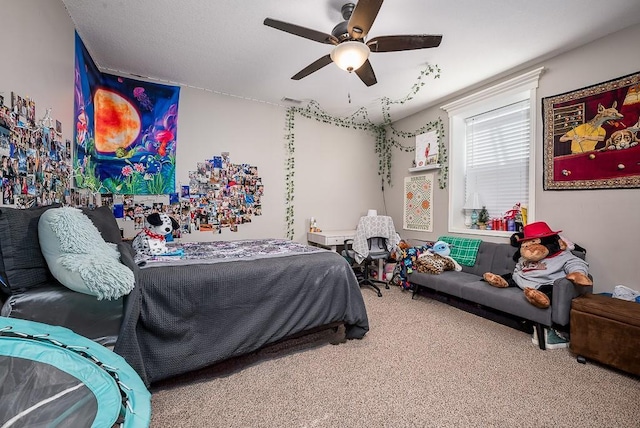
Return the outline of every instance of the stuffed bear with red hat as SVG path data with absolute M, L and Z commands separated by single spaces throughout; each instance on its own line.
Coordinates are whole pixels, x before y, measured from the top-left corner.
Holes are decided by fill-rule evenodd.
M 517 236 L 512 236 L 512 245 L 519 246 L 519 256 L 513 274 L 501 276 L 488 272 L 483 275 L 484 280 L 495 287 L 505 288 L 511 286 L 518 286 L 524 291 L 525 297 L 530 303 L 537 307 L 544 308 L 549 307 L 553 284 L 556 280 L 565 277 L 575 284 L 585 286 L 593 285 L 588 275 L 588 264 L 582 259 L 576 256 L 567 248 L 567 244 L 559 235 L 560 231 L 554 231 L 544 222 L 536 222 L 524 226 L 523 233 Z

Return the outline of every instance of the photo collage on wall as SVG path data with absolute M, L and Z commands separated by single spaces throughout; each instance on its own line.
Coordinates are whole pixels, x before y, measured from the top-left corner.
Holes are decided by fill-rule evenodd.
M 144 228 L 144 218 L 154 212 L 165 212 L 180 223 L 180 230 L 173 233 L 174 237 L 179 237 L 183 234 L 198 231 L 206 232 L 210 231 L 220 233 L 226 228 L 233 232 L 238 232 L 238 225 L 252 222 L 251 218 L 262 214 L 261 199 L 264 189 L 257 167 L 246 164 L 231 164 L 228 153 L 224 153 L 220 156 L 215 156 L 211 159 L 197 164 L 197 169 L 189 172 L 189 185 L 182 185 L 179 193 L 174 193 L 167 195 L 118 195 L 102 194 L 100 204 L 113 206 L 114 216 L 125 221 L 134 221 L 134 231 Z
M 178 221 L 180 214 L 180 204 L 177 193 L 165 195 L 106 195 L 106 198 L 113 207 L 113 211 L 116 218 L 134 222 L 134 230 L 138 231 L 143 229 L 145 225 L 145 219 L 149 214 L 156 213 L 166 213 Z M 182 230 L 173 231 L 173 237 L 180 237 Z M 105 203 L 105 195 L 102 195 L 103 203 Z
M 197 164 L 197 169 L 189 172 L 189 186 L 181 186 L 181 199 L 183 203 L 183 208 L 189 208 L 191 218 L 193 222 L 192 227 L 198 230 L 220 230 L 227 227 L 232 231 L 237 231 L 238 225 L 251 222 L 252 215 L 258 216 L 262 214 L 261 200 L 264 190 L 262 181 L 258 174 L 258 167 L 247 164 L 235 164 L 231 162 L 228 152 L 224 152 L 219 156 L 215 156 L 211 159 Z
M 2 180 L 2 205 L 15 205 L 19 208 L 46 205 L 63 201 L 69 194 L 71 167 L 71 141 L 62 141 L 62 123 L 52 119 L 48 110 L 43 118 L 36 122 L 35 102 L 27 97 L 23 97 L 12 91 L 10 100 L 6 100 L 4 96 L 0 95 L 0 151 L 1 161 L 0 176 Z

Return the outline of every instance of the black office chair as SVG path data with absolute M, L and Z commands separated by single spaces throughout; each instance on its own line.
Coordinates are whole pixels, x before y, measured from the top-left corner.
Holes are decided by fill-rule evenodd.
M 344 240 L 344 250 L 342 253 L 351 263 L 353 270 L 361 273 L 356 272 L 359 285 L 369 285 L 377 291 L 378 297 L 382 297 L 381 291 L 377 284 L 384 284 L 386 289 L 390 288 L 388 282 L 378 279 L 370 278 L 369 273 L 372 262 L 377 261 L 381 259 L 385 260 L 390 257 L 390 253 L 387 249 L 387 238 L 381 237 L 372 237 L 367 239 L 369 251 L 367 256 L 360 265 L 356 262 L 355 251 L 352 249 L 353 239 Z M 384 271 L 378 273 L 380 279 L 384 277 Z

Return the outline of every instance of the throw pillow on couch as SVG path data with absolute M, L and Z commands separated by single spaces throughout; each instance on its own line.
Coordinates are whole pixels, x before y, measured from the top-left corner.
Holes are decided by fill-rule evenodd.
M 60 207 L 60 204 L 48 206 L 20 209 L 8 207 L 0 207 L 0 248 L 2 255 L 0 259 L 0 289 L 9 296 L 14 292 L 27 290 L 45 285 L 53 280 L 41 252 L 38 239 L 38 220 L 43 213 L 50 209 Z
M 127 294 L 133 289 L 135 281 L 133 272 L 126 266 L 120 262 L 120 255 L 116 244 L 106 242 L 92 220 L 79 209 L 70 207 L 47 209 L 40 217 L 38 224 L 38 236 L 42 253 L 53 276 L 62 284 L 75 291 L 96 296 L 99 300 L 104 299 L 115 299 Z

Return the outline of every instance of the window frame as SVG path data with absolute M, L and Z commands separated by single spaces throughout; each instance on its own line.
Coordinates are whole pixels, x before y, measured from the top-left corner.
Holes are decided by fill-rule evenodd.
M 450 190 L 448 208 L 448 232 L 490 236 L 511 236 L 512 231 L 503 231 L 471 229 L 464 226 L 465 214 L 463 208 L 465 201 L 465 169 L 466 119 L 470 117 L 520 101 L 529 99 L 530 107 L 530 121 L 529 168 L 528 189 L 529 195 L 527 217 L 527 223 L 535 222 L 535 170 L 536 166 L 535 157 L 535 140 L 537 120 L 537 90 L 540 76 L 545 67 L 540 67 L 447 104 L 441 107 L 449 116 L 449 186 Z

